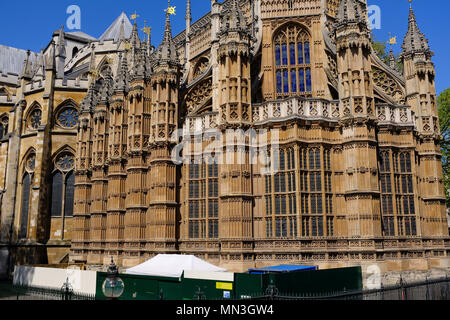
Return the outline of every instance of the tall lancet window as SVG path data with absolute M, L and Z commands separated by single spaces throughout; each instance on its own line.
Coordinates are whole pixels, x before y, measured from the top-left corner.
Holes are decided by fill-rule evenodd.
M 51 217 L 61 217 L 65 218 L 73 216 L 74 196 L 74 189 L 75 177 L 73 172 L 74 166 L 74 156 L 70 153 L 63 153 L 57 157 L 54 165 L 54 169 L 52 177 L 51 213 Z
M 274 38 L 275 75 L 276 90 L 278 98 L 295 95 L 309 95 L 312 90 L 311 63 L 311 52 L 310 37 L 307 31 L 297 24 L 290 24 L 278 31 Z
M 31 203 L 30 199 L 31 197 L 31 191 L 36 159 L 35 153 L 33 151 L 26 159 L 24 165 L 24 173 L 22 179 L 22 192 L 21 207 L 20 222 L 19 239 L 27 239 L 28 233 L 29 219 L 29 215 Z

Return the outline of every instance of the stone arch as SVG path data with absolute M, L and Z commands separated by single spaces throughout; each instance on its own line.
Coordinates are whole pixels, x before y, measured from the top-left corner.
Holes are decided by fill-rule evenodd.
M 210 62 L 208 58 L 204 56 L 202 57 L 200 57 L 195 65 L 193 71 L 194 69 L 193 78 L 195 79 L 201 76 L 208 68 Z

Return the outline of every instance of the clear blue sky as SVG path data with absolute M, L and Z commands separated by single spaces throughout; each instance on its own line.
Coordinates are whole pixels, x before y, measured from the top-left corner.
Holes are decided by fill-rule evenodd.
M 159 45 L 164 27 L 164 10 L 167 6 L 167 0 L 127 0 L 123 1 L 91 0 L 64 0 L 52 1 L 20 0 L 18 1 L 2 1 L 2 17 L 0 21 L 0 44 L 36 51 L 47 45 L 53 31 L 60 28 L 62 24 L 66 26 L 68 15 L 65 10 L 71 5 L 78 5 L 81 10 L 81 31 L 96 37 L 100 36 L 109 25 L 124 11 L 129 15 L 135 11 L 140 15 L 138 22 L 141 27 L 145 18 L 152 27 L 153 32 L 152 39 L 154 45 Z M 437 89 L 439 93 L 450 86 L 450 43 L 448 36 L 450 29 L 450 24 L 448 14 L 450 10 L 450 1 L 436 0 L 414 0 L 413 5 L 419 25 L 422 31 L 429 40 L 431 48 L 435 53 L 433 60 L 437 70 Z M 381 9 L 381 29 L 374 31 L 377 40 L 388 40 L 389 32 L 397 36 L 398 44 L 393 48 L 396 53 L 400 51 L 404 36 L 407 30 L 409 5 L 407 0 L 368 0 L 369 5 L 378 5 Z M 174 36 L 184 29 L 185 19 L 186 0 L 172 0 L 172 5 L 177 7 L 177 14 L 172 17 L 172 23 Z M 210 0 L 191 0 L 193 20 L 200 18 L 210 10 Z

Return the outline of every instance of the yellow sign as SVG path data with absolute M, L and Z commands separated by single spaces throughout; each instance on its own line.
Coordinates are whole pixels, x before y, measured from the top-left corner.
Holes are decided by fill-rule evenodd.
M 233 290 L 233 284 L 231 283 L 225 283 L 217 282 L 216 285 L 216 289 L 221 290 Z

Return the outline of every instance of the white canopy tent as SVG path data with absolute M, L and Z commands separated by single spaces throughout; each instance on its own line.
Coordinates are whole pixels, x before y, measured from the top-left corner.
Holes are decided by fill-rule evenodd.
M 169 255 L 161 254 L 151 259 L 140 265 L 126 270 L 126 274 L 168 277 L 173 277 L 180 278 L 185 270 L 186 271 L 221 272 L 226 272 L 227 270 L 218 267 L 196 257 L 191 255 Z

